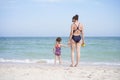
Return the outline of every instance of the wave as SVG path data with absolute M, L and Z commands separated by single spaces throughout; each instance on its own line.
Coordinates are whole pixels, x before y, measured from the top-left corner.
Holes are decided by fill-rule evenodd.
M 43 63 L 50 64 L 54 64 L 54 59 L 8 59 L 0 58 L 0 62 L 5 63 L 9 62 L 8 63 L 10 62 L 11 63 Z M 120 63 L 118 62 L 82 62 L 81 60 L 80 64 L 83 65 L 107 65 L 110 66 L 108 65 L 115 66 L 120 66 Z M 65 65 L 67 62 L 67 64 L 71 62 L 67 61 L 64 61 Z
M 6 59 L 0 58 L 0 62 L 4 62 L 17 63 L 48 63 L 49 64 L 54 63 L 54 60 L 52 59 L 35 59 L 37 60 L 33 59 L 35 60 L 29 59 Z

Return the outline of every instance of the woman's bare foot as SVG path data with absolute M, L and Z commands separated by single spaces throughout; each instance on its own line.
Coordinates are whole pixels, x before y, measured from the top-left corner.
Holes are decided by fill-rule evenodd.
M 77 67 L 78 63 L 77 65 L 76 63 L 74 67 Z
M 71 63 L 70 67 L 74 67 L 73 63 L 72 65 Z

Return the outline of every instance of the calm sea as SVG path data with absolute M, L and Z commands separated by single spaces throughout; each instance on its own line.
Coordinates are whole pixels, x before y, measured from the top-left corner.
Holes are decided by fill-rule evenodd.
M 38 62 L 42 60 L 43 62 L 44 60 L 48 63 L 52 63 L 54 59 L 53 48 L 55 41 L 56 37 L 0 37 L 0 62 L 14 62 L 31 63 Z M 86 37 L 85 39 L 86 45 L 85 47 L 81 47 L 81 58 L 80 62 L 83 63 L 101 64 L 114 65 L 120 65 L 120 37 Z M 62 50 L 62 57 L 63 61 L 67 61 L 70 62 L 70 47 L 63 47 Z M 66 37 L 62 37 L 62 43 L 67 45 L 68 38 Z

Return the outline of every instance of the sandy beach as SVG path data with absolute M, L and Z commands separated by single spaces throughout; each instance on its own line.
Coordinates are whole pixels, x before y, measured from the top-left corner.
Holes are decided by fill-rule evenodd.
M 67 65 L 60 65 L 46 64 L 36 63 L 32 64 L 28 64 L 12 63 L 0 63 L 0 80 L 120 80 L 120 66 L 110 66 L 94 65 L 80 65 L 77 67 L 70 67 Z

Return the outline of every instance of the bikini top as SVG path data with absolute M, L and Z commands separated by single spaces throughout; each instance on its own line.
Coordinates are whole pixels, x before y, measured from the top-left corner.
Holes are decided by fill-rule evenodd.
M 79 22 L 78 26 L 75 24 L 77 27 L 77 29 L 73 30 L 73 33 L 75 33 L 75 31 L 79 30 L 81 32 L 83 31 L 79 29 L 79 24 L 80 24 Z

